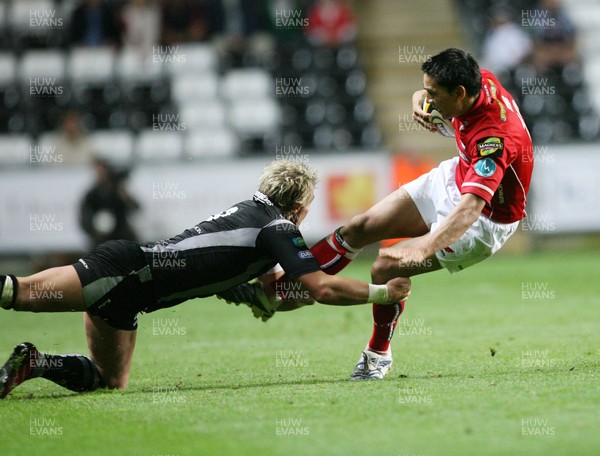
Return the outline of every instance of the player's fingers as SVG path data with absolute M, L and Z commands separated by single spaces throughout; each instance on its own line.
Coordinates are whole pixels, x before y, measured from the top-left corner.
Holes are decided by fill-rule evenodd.
M 428 120 L 431 116 L 431 114 L 426 114 L 427 118 L 422 117 L 417 114 L 418 113 L 413 113 L 413 119 L 428 130 L 432 132 L 436 132 L 437 130 L 434 124 L 432 123 Z
M 410 294 L 411 290 L 411 283 L 409 278 L 399 277 L 390 280 L 387 283 L 388 290 L 390 294 L 388 298 L 388 303 L 396 303 L 403 300 L 407 299 Z

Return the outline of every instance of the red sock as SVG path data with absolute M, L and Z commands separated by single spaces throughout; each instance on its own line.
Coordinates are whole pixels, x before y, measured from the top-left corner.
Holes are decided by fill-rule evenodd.
M 313 255 L 321 267 L 323 271 L 330 275 L 334 275 L 346 267 L 361 250 L 349 250 L 349 246 L 344 247 L 334 232 L 317 242 L 310 250 Z M 278 295 L 280 291 L 290 289 L 282 284 L 290 279 L 285 273 L 284 275 L 271 285 Z
M 387 352 L 390 346 L 391 340 L 399 318 L 403 311 L 406 301 L 402 301 L 398 304 L 392 305 L 385 305 L 373 304 L 373 312 L 374 326 L 372 336 L 368 345 L 369 349 L 378 352 Z
M 334 232 L 319 241 L 310 249 L 313 255 L 321 266 L 321 269 L 328 274 L 334 275 L 346 267 L 358 252 L 350 250 L 348 245 L 344 246 L 343 247 L 341 239 L 337 237 L 340 235 Z

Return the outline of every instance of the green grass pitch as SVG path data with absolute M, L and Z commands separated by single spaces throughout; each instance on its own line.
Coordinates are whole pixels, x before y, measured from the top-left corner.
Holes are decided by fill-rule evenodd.
M 129 390 L 76 395 L 40 378 L 24 384 L 0 404 L 0 455 L 13 455 L 331 455 L 422 456 L 445 455 L 600 455 L 600 294 L 597 253 L 565 252 L 519 256 L 502 254 L 452 277 L 445 271 L 413 278 L 413 291 L 393 341 L 395 365 L 385 381 L 351 382 L 348 377 L 371 332 L 371 311 L 369 305 L 344 308 L 318 305 L 277 315 L 266 324 L 254 319 L 249 309 L 227 305 L 215 299 L 198 300 L 142 317 Z M 14 344 L 27 340 L 52 353 L 87 353 L 79 314 L 22 314 L 4 311 L 0 313 L 0 358 L 8 356 Z M 367 280 L 370 262 L 368 256 L 348 267 L 342 275 Z

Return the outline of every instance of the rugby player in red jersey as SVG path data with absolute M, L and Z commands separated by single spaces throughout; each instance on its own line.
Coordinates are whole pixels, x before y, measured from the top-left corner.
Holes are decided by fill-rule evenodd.
M 514 99 L 491 72 L 481 69 L 473 57 L 464 51 L 450 48 L 434 56 L 423 64 L 423 89 L 415 92 L 412 101 L 414 119 L 432 131 L 437 129 L 427 120 L 432 116 L 421 109 L 425 98 L 447 119 L 452 119 L 458 156 L 442 162 L 430 172 L 403 186 L 313 246 L 311 250 L 325 272 L 335 274 L 348 264 L 361 248 L 372 243 L 391 238 L 410 238 L 380 251 L 371 271 L 372 282 L 385 283 L 393 277 L 407 277 L 444 268 L 453 274 L 487 258 L 497 251 L 517 229 L 518 223 L 526 214 L 525 210 L 533 165 L 533 145 L 528 131 Z M 404 301 L 392 306 L 373 305 L 374 326 L 372 336 L 357 363 L 351 379 L 382 379 L 391 367 L 392 361 L 390 342 L 398 320 L 404 308 Z

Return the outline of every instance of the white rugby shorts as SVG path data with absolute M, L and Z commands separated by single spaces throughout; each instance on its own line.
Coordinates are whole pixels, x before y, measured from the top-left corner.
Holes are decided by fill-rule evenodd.
M 455 157 L 440 163 L 438 167 L 403 186 L 413 200 L 423 219 L 431 231 L 435 230 L 460 201 L 461 195 L 455 180 L 455 171 L 459 158 Z M 517 229 L 519 222 L 504 224 L 496 222 L 481 214 L 478 219 L 457 242 L 436 253 L 437 258 L 442 266 L 453 274 L 485 259 L 493 254 L 502 247 L 509 237 L 513 235 Z

